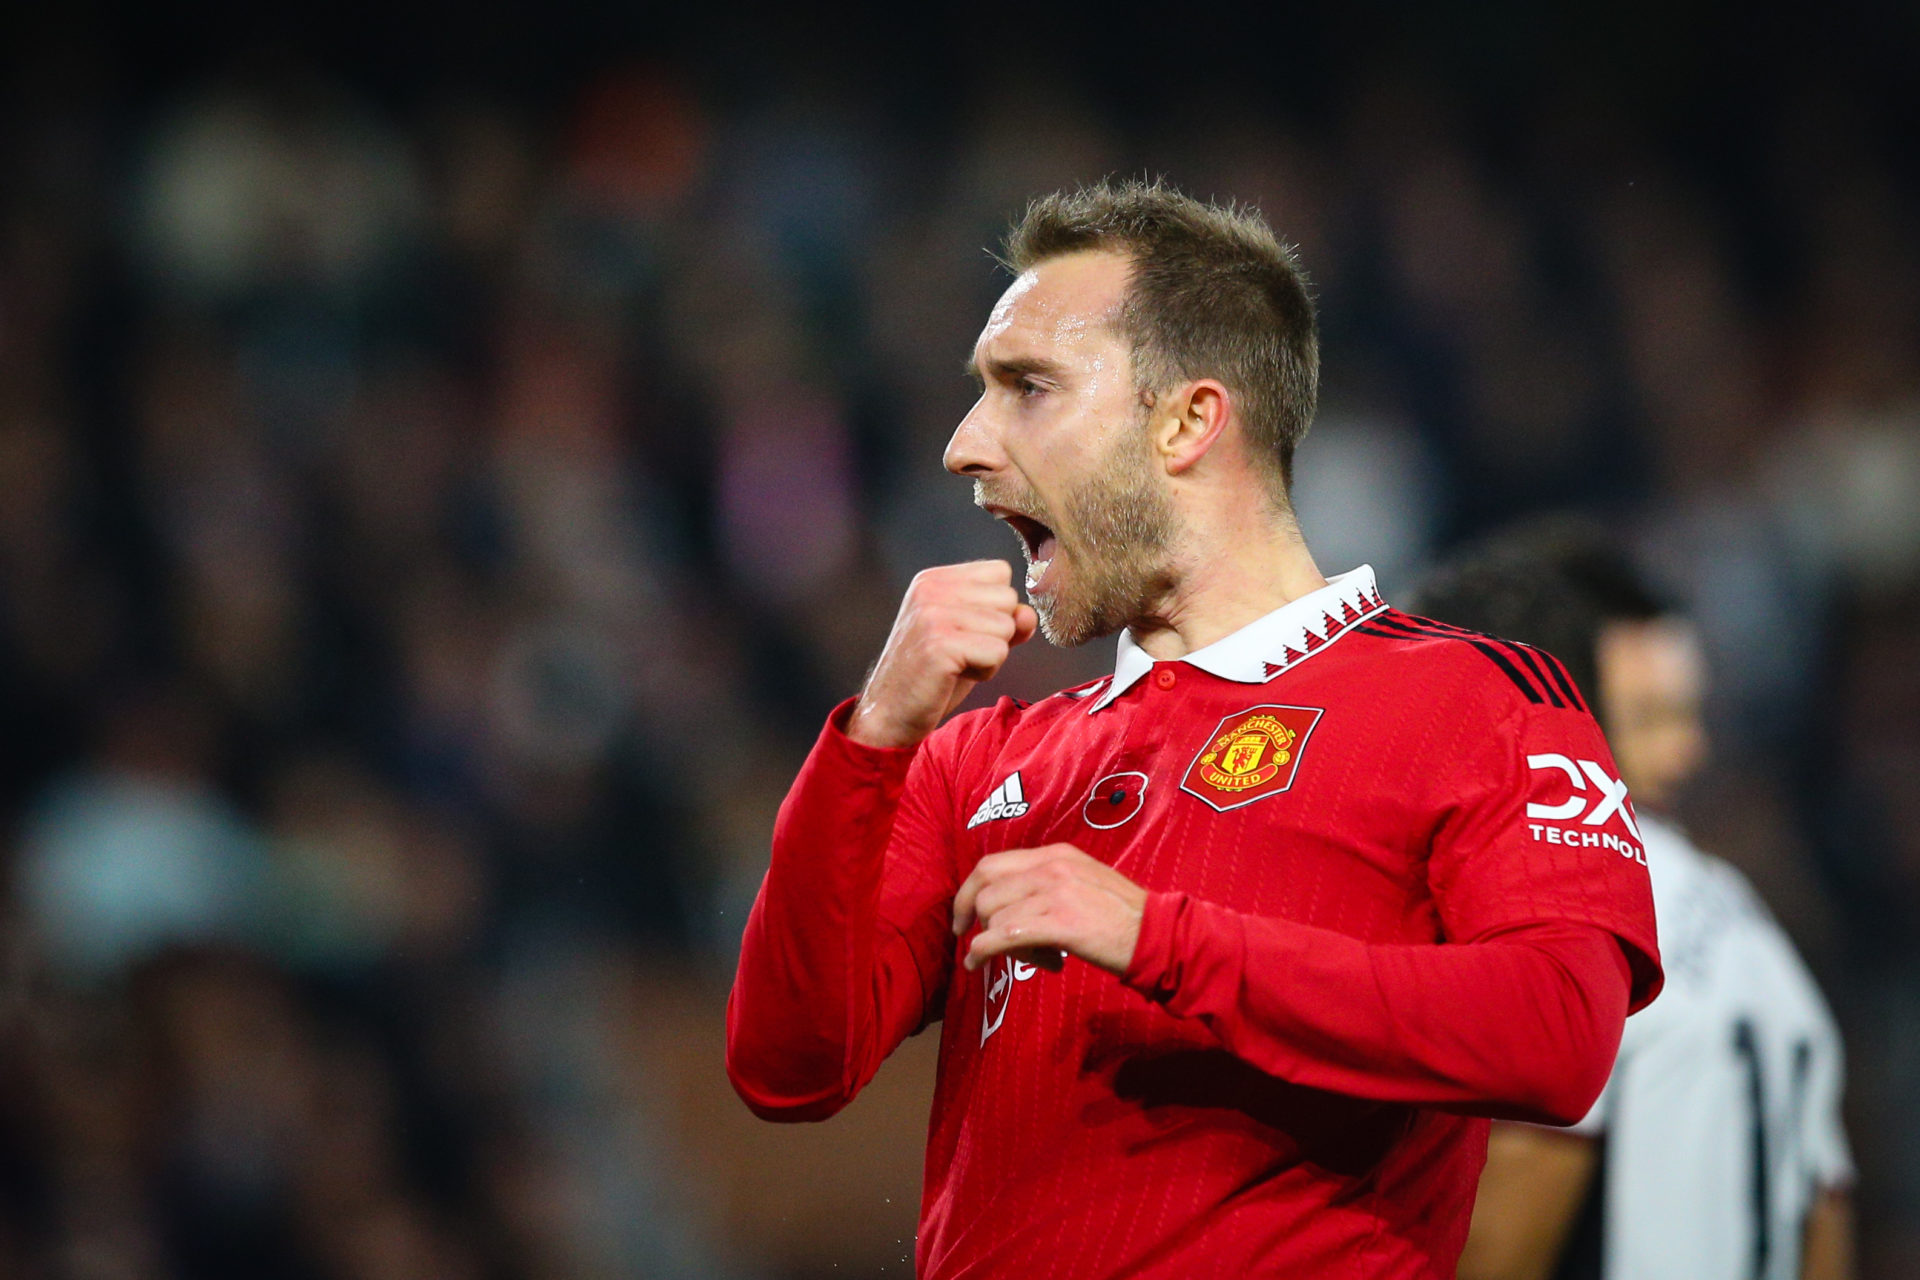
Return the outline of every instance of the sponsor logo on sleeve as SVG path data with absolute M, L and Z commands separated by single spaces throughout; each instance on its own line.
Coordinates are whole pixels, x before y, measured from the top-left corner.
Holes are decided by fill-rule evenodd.
M 1589 848 L 1604 848 L 1645 865 L 1642 837 L 1633 814 L 1626 785 L 1594 761 L 1550 752 L 1529 755 L 1526 762 L 1533 773 L 1533 794 L 1563 797 L 1550 803 L 1531 801 L 1526 805 L 1528 828 L 1535 842 Z
M 1290 789 L 1309 738 L 1325 709 L 1269 704 L 1251 708 L 1222 718 L 1207 742 L 1189 765 L 1180 788 L 1222 813 Z

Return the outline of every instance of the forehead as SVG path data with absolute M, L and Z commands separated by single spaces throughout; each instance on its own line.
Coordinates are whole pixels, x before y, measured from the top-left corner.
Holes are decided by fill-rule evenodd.
M 1118 323 L 1132 266 L 1126 257 L 1107 251 L 1087 251 L 1049 259 L 1022 273 L 997 301 L 976 344 L 975 357 L 1015 355 L 1014 349 L 1063 355 L 1076 348 L 1118 337 Z

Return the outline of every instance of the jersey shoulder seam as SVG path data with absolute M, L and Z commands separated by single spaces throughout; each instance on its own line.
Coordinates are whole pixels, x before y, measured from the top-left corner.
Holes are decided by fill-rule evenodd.
M 1391 608 L 1366 620 L 1354 628 L 1369 636 L 1413 647 L 1451 642 L 1479 654 L 1530 703 L 1583 712 L 1590 710 L 1564 665 L 1550 653 L 1527 644 L 1477 632 Z

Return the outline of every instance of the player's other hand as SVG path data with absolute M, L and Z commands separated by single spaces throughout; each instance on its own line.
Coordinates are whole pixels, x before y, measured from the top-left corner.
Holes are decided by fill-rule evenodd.
M 849 720 L 848 736 L 869 746 L 910 747 L 927 737 L 979 682 L 991 678 L 1006 661 L 1013 647 L 1031 638 L 1038 624 L 1035 610 L 1023 603 L 1013 585 L 1011 565 L 1004 560 L 985 560 L 927 569 L 915 576 L 904 597 L 890 636 Z
M 1047 969 L 1060 968 L 1059 952 L 1071 953 L 1116 975 L 1125 974 L 1137 943 L 1148 892 L 1112 868 L 1063 842 L 1032 849 L 1011 850 L 983 857 L 962 885 L 953 903 L 953 930 L 958 937 L 977 923 L 980 929 L 964 956 L 964 967 L 973 971 L 993 956 L 1008 953 Z

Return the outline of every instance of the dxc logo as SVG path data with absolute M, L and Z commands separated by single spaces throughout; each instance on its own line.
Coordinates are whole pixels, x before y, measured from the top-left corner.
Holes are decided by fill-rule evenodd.
M 1525 815 L 1530 819 L 1562 821 L 1571 819 L 1586 811 L 1580 824 L 1597 828 L 1617 814 L 1627 831 L 1638 841 L 1642 838 L 1627 803 L 1628 791 L 1624 783 L 1611 777 L 1598 763 L 1588 760 L 1577 761 L 1558 753 L 1528 755 L 1527 762 L 1532 770 L 1558 770 L 1567 776 L 1573 791 L 1564 802 L 1556 804 L 1528 803 Z M 1589 794 L 1589 780 L 1598 794 Z

